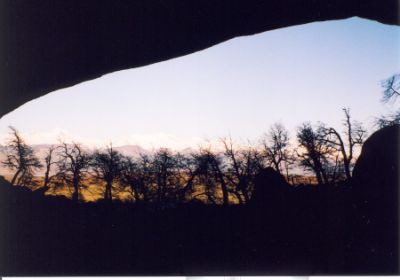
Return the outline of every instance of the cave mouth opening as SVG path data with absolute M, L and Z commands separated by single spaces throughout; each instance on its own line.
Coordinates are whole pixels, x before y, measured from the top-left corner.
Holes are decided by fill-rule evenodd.
M 213 1 L 205 1 L 185 2 L 170 0 L 162 4 L 158 1 L 139 1 L 122 3 L 110 1 L 101 4 L 94 0 L 82 1 L 77 0 L 55 3 L 46 0 L 38 5 L 32 5 L 21 0 L 10 3 L 3 3 L 0 10 L 2 22 L 0 30 L 1 43 L 0 55 L 3 59 L 0 68 L 2 79 L 0 86 L 1 99 L 0 115 L 3 116 L 27 102 L 45 94 L 62 88 L 66 88 L 119 70 L 134 68 L 196 52 L 233 38 L 308 23 L 359 17 L 387 24 L 399 25 L 398 8 L 398 1 L 394 0 L 377 1 L 373 0 L 361 1 L 356 0 L 331 2 L 307 0 L 301 2 L 288 0 L 284 1 L 223 1 L 217 4 Z
M 381 90 L 379 82 L 397 71 L 398 67 L 399 28 L 357 18 L 309 24 L 270 31 L 256 35 L 236 38 L 199 52 L 143 67 L 115 72 L 74 86 L 56 91 L 26 104 L 0 119 L 0 134 L 3 141 L 7 136 L 9 124 L 21 130 L 32 144 L 49 144 L 57 142 L 61 138 L 82 142 L 90 146 L 104 146 L 111 142 L 118 146 L 135 145 L 149 149 L 165 147 L 180 150 L 218 142 L 221 138 L 229 136 L 244 145 L 250 142 L 257 145 L 259 138 L 276 122 L 285 124 L 294 140 L 297 127 L 304 122 L 323 122 L 335 127 L 342 127 L 342 107 L 350 108 L 355 118 L 365 123 L 372 129 L 374 117 L 385 113 L 389 109 L 379 102 Z

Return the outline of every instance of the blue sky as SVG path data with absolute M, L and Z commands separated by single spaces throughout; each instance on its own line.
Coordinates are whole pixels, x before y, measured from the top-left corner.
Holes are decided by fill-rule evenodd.
M 390 111 L 390 106 L 380 104 L 381 92 L 380 81 L 400 71 L 400 27 L 385 25 L 357 18 L 346 20 L 307 24 L 234 39 L 197 53 L 144 67 L 111 73 L 98 79 L 82 83 L 69 88 L 58 90 L 24 105 L 0 119 L 0 142 L 7 135 L 9 125 L 15 126 L 31 144 L 56 142 L 57 138 L 72 139 L 91 145 L 100 146 L 112 142 L 116 145 L 136 144 L 146 147 L 159 147 L 180 148 L 197 145 L 206 139 L 211 141 L 230 135 L 237 141 L 255 140 L 275 122 L 280 121 L 286 126 L 294 137 L 296 127 L 306 121 L 321 121 L 340 129 L 343 116 L 341 107 L 350 107 L 354 118 L 363 122 L 369 127 L 377 116 Z

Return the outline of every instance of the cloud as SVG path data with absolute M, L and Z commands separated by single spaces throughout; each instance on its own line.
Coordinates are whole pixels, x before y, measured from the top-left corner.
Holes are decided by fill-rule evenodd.
M 129 145 L 138 145 L 146 149 L 168 148 L 176 150 L 184 149 L 190 147 L 194 148 L 204 143 L 205 141 L 204 139 L 197 137 L 179 137 L 175 135 L 171 134 L 163 133 L 152 133 L 150 134 L 133 134 L 129 135 L 127 139 L 120 144 Z

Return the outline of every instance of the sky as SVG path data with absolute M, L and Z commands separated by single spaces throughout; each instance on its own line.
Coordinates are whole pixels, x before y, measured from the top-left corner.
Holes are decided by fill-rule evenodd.
M 196 53 L 143 67 L 115 72 L 71 87 L 55 91 L 25 104 L 0 119 L 0 144 L 5 142 L 9 125 L 16 127 L 30 144 L 53 144 L 60 139 L 78 141 L 90 146 L 103 146 L 112 142 L 114 146 L 127 145 L 139 145 L 145 148 L 161 148 L 181 149 L 215 141 L 222 137 L 230 136 L 237 142 L 255 142 L 275 121 L 284 124 L 294 139 L 296 129 L 301 123 L 322 121 L 341 130 L 343 117 L 342 107 L 350 107 L 353 118 L 362 122 L 370 129 L 376 117 L 391 111 L 395 105 L 385 105 L 380 102 L 382 94 L 381 81 L 400 71 L 400 28 L 357 18 L 345 20 L 315 23 L 275 30 L 254 35 L 236 38 Z

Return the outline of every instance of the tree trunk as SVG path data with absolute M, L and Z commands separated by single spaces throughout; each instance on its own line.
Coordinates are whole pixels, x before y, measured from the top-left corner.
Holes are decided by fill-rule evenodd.
M 75 179 L 73 183 L 74 193 L 72 195 L 72 200 L 76 202 L 78 202 L 79 198 L 79 184 Z
M 49 180 L 49 176 L 50 170 L 49 167 L 46 171 L 44 181 L 43 188 L 47 188 L 48 186 Z
M 228 205 L 229 203 L 229 199 L 228 194 L 229 196 L 226 184 L 222 176 L 221 172 L 218 172 L 218 178 L 220 182 L 223 195 L 223 205 Z
M 319 185 L 323 185 L 323 181 L 320 171 L 316 170 L 315 171 L 317 179 Z
M 324 169 L 321 168 L 321 172 L 324 183 L 325 184 L 329 183 L 328 180 L 328 178 Z
M 280 175 L 281 173 L 280 167 L 278 162 L 274 159 L 273 162 L 274 165 L 276 170 Z
M 244 201 L 246 205 L 250 200 L 250 197 L 248 192 L 247 189 L 243 188 L 242 191 L 244 197 Z
M 322 165 L 318 158 L 314 156 L 313 155 L 312 159 L 314 167 L 315 168 L 313 168 L 316 175 L 317 179 L 319 185 L 323 185 L 326 178 L 324 177 L 326 177 L 323 171 Z
M 107 182 L 106 185 L 106 187 L 104 195 L 104 200 L 110 202 L 112 202 L 112 191 L 111 193 L 112 186 L 111 182 Z
M 15 186 L 14 185 L 16 180 L 21 172 L 21 171 L 19 168 L 13 177 L 11 181 L 11 185 Z
M 244 202 L 239 190 L 237 188 L 237 190 L 232 192 L 237 198 L 239 202 L 240 205 L 244 204 Z
M 21 186 L 21 182 L 22 180 L 26 175 L 26 170 L 24 170 L 22 174 L 21 173 L 21 177 L 20 175 L 18 179 L 17 177 L 17 180 L 16 185 L 17 185 Z
M 241 190 L 242 193 L 244 198 L 244 204 L 247 204 L 249 201 L 250 200 L 249 195 L 247 191 L 248 188 L 248 184 L 247 180 L 241 180 L 241 182 L 239 184 L 240 187 L 237 189 Z M 242 204 L 242 201 L 241 202 Z
M 345 172 L 347 180 L 350 180 L 351 178 L 350 165 L 350 161 L 348 160 L 344 160 L 344 164 Z
M 134 198 L 136 203 L 137 202 L 141 199 L 140 198 L 139 193 L 137 189 L 135 188 L 135 184 L 133 183 L 130 184 L 132 195 Z

